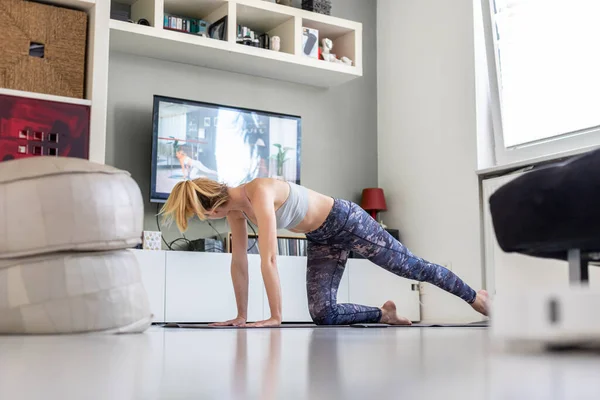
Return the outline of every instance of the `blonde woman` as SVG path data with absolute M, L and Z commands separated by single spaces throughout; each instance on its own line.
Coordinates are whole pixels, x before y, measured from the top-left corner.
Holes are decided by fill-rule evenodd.
M 397 315 L 395 304 L 390 300 L 380 307 L 375 307 L 353 304 L 337 304 L 337 292 L 349 252 L 354 251 L 390 272 L 409 279 L 431 283 L 461 298 L 482 314 L 488 315 L 488 293 L 483 290 L 476 292 L 451 271 L 439 265 L 433 264 L 415 256 L 385 230 L 368 214 L 357 205 L 349 201 L 329 197 L 292 183 L 268 178 L 259 178 L 238 187 L 230 187 L 206 178 L 180 182 L 176 185 L 161 212 L 168 222 L 174 220 L 182 233 L 187 229 L 189 219 L 196 215 L 202 220 L 227 218 L 232 234 L 232 254 L 231 273 L 237 305 L 237 316 L 231 320 L 214 324 L 222 326 L 279 326 L 282 321 L 282 297 L 277 267 L 277 228 L 306 234 L 308 246 L 307 290 L 310 315 L 316 324 L 331 325 L 346 325 L 359 323 L 411 324 L 408 319 Z M 246 219 L 258 226 L 262 276 L 268 297 L 271 315 L 268 320 L 247 324 L 248 283 L 247 236 Z

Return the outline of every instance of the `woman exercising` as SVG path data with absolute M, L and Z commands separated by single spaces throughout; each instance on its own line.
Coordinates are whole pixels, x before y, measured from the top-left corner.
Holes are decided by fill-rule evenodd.
M 217 171 L 212 170 L 204 165 L 203 163 L 198 160 L 194 160 L 187 155 L 184 149 L 180 149 L 176 151 L 176 156 L 179 161 L 181 166 L 184 179 L 192 179 L 197 178 L 203 173 L 207 175 L 218 175 Z
M 161 212 L 167 223 L 174 220 L 181 232 L 187 230 L 189 219 L 196 214 L 201 220 L 227 218 L 232 232 L 232 256 L 231 273 L 238 311 L 237 318 L 214 325 L 253 326 L 278 326 L 282 320 L 282 300 L 277 265 L 277 228 L 305 234 L 308 241 L 307 291 L 310 315 L 316 324 L 331 325 L 345 325 L 359 323 L 411 324 L 408 319 L 397 315 L 395 303 L 388 301 L 380 308 L 354 304 L 337 304 L 337 292 L 349 252 L 354 251 L 390 272 L 409 279 L 433 284 L 461 298 L 483 315 L 488 315 L 488 293 L 483 290 L 476 292 L 448 269 L 417 257 L 381 227 L 379 223 L 357 205 L 349 201 L 329 197 L 292 183 L 270 178 L 259 178 L 238 187 L 232 187 L 204 178 L 180 182 L 175 186 Z M 270 319 L 247 325 L 248 285 L 247 234 L 246 219 L 258 226 L 259 232 L 258 242 L 261 260 L 261 270 L 268 298 L 271 314 Z

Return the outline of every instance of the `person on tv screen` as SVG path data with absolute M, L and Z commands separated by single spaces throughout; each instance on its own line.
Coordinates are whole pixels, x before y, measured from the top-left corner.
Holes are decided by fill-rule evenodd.
M 177 182 L 161 212 L 167 223 L 174 220 L 182 233 L 187 230 L 189 219 L 197 215 L 201 220 L 227 218 L 232 233 L 232 257 L 231 272 L 238 313 L 234 319 L 214 324 L 221 326 L 279 326 L 282 321 L 282 299 L 277 265 L 277 229 L 285 229 L 305 234 L 308 241 L 307 291 L 309 312 L 314 322 L 321 325 L 347 325 L 359 323 L 382 323 L 408 326 L 412 321 L 397 314 L 395 305 L 391 300 L 379 307 L 351 304 L 337 304 L 337 293 L 349 252 L 355 252 L 394 274 L 413 280 L 430 283 L 462 299 L 482 315 L 488 315 L 489 305 L 488 294 L 484 289 L 477 292 L 451 271 L 440 265 L 436 265 L 414 255 L 357 204 L 343 199 L 335 199 L 290 182 L 272 178 L 262 178 L 234 187 L 205 178 Z M 248 244 L 247 221 L 257 225 L 259 230 L 258 242 L 262 275 L 268 298 L 271 314 L 268 320 L 247 324 L 248 292 Z
M 176 156 L 179 161 L 181 165 L 182 170 L 184 179 L 193 179 L 201 177 L 206 177 L 212 175 L 218 175 L 217 171 L 214 171 L 205 166 L 201 161 L 192 159 L 188 156 L 183 148 L 179 148 L 176 153 Z

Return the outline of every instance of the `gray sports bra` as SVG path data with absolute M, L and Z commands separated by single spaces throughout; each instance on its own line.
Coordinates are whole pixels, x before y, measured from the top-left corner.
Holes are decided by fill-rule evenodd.
M 277 229 L 293 229 L 303 221 L 308 211 L 308 192 L 306 188 L 291 182 L 287 182 L 290 188 L 289 196 L 275 213 L 276 215 L 276 221 Z M 244 213 L 247 219 L 249 218 Z
M 277 226 L 278 229 L 293 229 L 303 221 L 308 211 L 308 192 L 306 188 L 291 182 L 288 182 L 290 189 L 289 196 L 276 212 Z

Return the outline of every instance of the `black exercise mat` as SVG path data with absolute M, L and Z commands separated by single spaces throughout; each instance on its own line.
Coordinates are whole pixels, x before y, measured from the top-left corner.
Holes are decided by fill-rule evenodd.
M 410 325 L 398 325 L 376 324 L 364 324 L 342 325 L 319 325 L 304 323 L 306 324 L 283 324 L 277 327 L 259 327 L 261 328 L 247 327 L 221 326 L 209 326 L 209 324 L 174 323 L 167 324 L 163 324 L 160 326 L 167 328 L 200 329 L 263 329 L 282 328 L 286 329 L 299 328 L 350 328 L 392 328 L 433 327 L 488 327 L 488 321 L 478 321 L 476 322 L 459 324 L 455 323 L 417 323 Z

